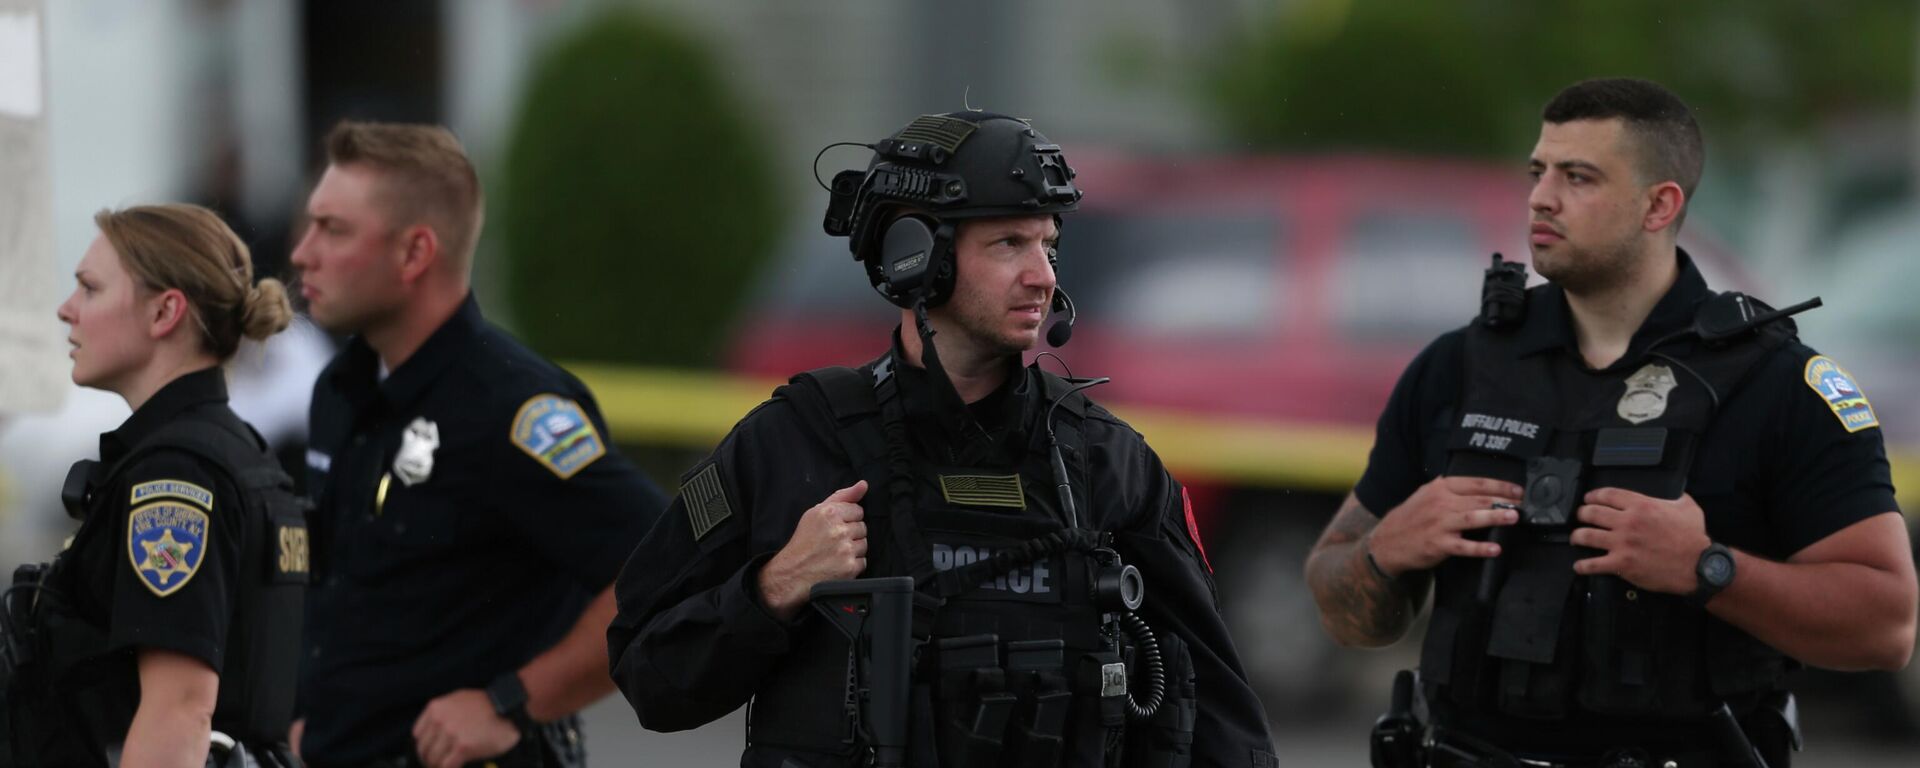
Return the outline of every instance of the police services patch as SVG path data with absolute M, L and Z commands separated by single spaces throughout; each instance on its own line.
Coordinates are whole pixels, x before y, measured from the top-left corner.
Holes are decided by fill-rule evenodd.
M 196 484 L 180 480 L 164 479 L 132 485 L 129 504 L 135 506 L 165 498 L 181 499 L 195 503 L 207 510 L 211 510 L 213 505 L 213 495 L 209 490 Z
M 208 514 L 195 507 L 175 501 L 158 501 L 133 509 L 127 525 L 129 559 L 140 580 L 157 596 L 166 597 L 182 588 L 193 576 L 203 562 L 210 530 Z
M 1815 355 L 1808 360 L 1804 369 L 1804 379 L 1807 385 L 1820 395 L 1849 433 L 1880 425 L 1870 404 L 1853 377 L 1832 360 L 1824 355 Z
M 605 443 L 578 403 L 554 394 L 541 394 L 530 399 L 521 406 L 512 424 L 511 437 L 513 443 L 562 479 L 569 478 L 607 453 Z

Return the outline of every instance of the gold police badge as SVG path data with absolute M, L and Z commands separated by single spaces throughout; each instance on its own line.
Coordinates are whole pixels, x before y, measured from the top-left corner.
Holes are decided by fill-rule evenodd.
M 1668 403 L 1668 394 L 1678 383 L 1671 368 L 1657 364 L 1648 364 L 1640 369 L 1625 381 L 1626 391 L 1618 403 L 1617 412 L 1620 417 L 1633 424 L 1640 424 L 1659 417 L 1665 413 Z

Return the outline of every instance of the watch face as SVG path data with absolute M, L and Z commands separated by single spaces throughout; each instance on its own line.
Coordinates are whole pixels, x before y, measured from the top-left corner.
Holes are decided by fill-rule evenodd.
M 1711 584 L 1723 586 L 1732 578 L 1733 563 L 1730 557 L 1723 553 L 1715 552 L 1706 557 L 1701 565 L 1701 577 Z

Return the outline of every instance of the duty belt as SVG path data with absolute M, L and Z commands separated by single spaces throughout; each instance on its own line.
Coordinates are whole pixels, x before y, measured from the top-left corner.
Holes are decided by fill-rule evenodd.
M 1726 764 L 1721 760 L 1719 751 L 1714 749 L 1700 749 L 1658 753 L 1636 748 L 1611 749 L 1597 757 L 1523 756 L 1513 754 L 1466 734 L 1435 726 L 1428 737 L 1426 765 L 1430 768 L 1709 768 Z

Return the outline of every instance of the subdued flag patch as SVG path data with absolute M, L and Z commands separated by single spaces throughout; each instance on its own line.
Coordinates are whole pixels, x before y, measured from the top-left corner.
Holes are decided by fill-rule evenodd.
M 695 542 L 699 541 L 713 529 L 732 515 L 717 463 L 709 463 L 706 467 L 690 477 L 681 488 L 680 497 L 687 511 Z
M 1026 505 L 1020 476 L 1016 474 L 1003 476 L 987 475 L 941 475 L 939 479 L 944 497 L 950 503 L 978 506 L 1001 507 L 1024 510 Z

